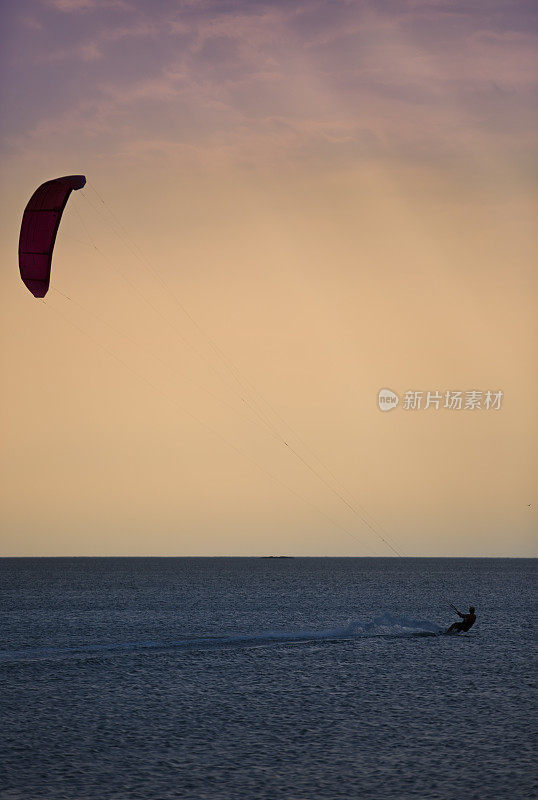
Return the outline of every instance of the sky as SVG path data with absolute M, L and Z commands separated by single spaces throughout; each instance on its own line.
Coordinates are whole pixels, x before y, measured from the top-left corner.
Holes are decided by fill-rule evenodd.
M 0 555 L 11 556 L 112 555 L 537 556 L 536 116 L 536 9 L 527 0 L 229 0 L 21 0 L 1 3 L 0 180 L 2 430 Z M 46 179 L 84 173 L 89 184 L 70 198 L 56 242 L 50 290 L 44 302 L 33 299 L 20 280 L 16 261 L 21 214 L 33 190 Z M 380 389 L 393 390 L 400 403 L 387 413 L 377 406 Z M 463 408 L 444 408 L 446 393 L 461 392 Z M 420 392 L 421 408 L 408 408 L 408 393 Z M 485 407 L 488 390 L 501 407 Z

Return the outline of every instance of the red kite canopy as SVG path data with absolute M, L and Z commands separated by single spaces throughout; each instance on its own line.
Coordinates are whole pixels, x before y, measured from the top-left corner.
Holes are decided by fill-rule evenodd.
M 63 212 L 71 191 L 80 189 L 87 183 L 84 175 L 73 175 L 50 180 L 39 186 L 30 199 L 23 214 L 19 242 L 19 266 L 21 277 L 25 285 L 36 298 L 43 298 L 49 289 L 52 256 L 57 232 Z

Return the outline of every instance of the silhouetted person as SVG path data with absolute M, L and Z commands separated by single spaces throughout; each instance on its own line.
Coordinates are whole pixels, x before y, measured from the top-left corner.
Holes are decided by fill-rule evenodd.
M 475 609 L 474 606 L 470 606 L 469 613 L 463 614 L 453 607 L 457 614 L 462 618 L 462 622 L 455 622 L 444 632 L 447 634 L 454 632 L 465 632 L 469 630 L 476 621 Z

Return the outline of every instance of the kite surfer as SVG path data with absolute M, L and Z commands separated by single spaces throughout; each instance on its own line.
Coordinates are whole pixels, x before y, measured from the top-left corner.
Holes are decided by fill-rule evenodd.
M 445 632 L 446 634 L 450 634 L 454 632 L 466 632 L 472 627 L 476 620 L 475 610 L 474 606 L 470 606 L 468 613 L 464 614 L 459 611 L 456 607 L 450 604 L 454 611 L 461 617 L 462 621 L 452 623 L 449 628 Z

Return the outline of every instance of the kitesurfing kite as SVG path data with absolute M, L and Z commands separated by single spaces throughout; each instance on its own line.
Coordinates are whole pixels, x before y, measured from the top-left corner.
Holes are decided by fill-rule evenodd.
M 87 183 L 84 175 L 72 175 L 49 180 L 38 187 L 30 199 L 23 214 L 19 242 L 19 267 L 22 280 L 31 293 L 37 298 L 43 298 L 49 289 L 52 257 L 56 236 L 62 215 L 71 191 L 81 189 Z

